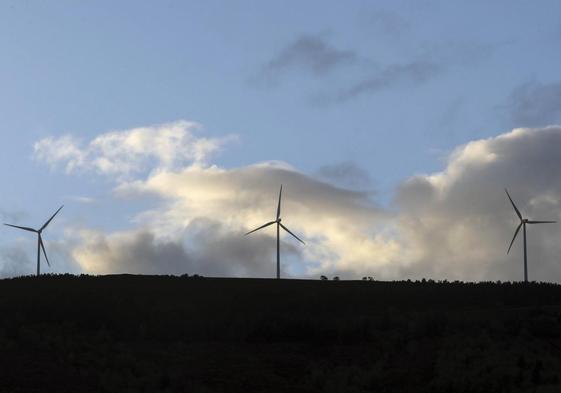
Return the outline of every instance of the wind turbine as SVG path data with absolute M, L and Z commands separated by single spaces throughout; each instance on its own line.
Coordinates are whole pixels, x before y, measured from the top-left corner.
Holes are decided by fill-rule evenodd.
M 529 220 L 523 217 L 513 201 L 506 188 L 505 187 L 505 191 L 517 215 L 520 220 L 520 224 L 517 227 L 511 242 L 507 251 L 507 255 L 508 254 L 512 246 L 521 227 L 523 227 L 524 254 L 524 282 L 526 283 L 528 282 L 527 263 L 527 255 L 526 232 L 526 224 L 535 224 L 556 223 L 556 221 L 539 221 Z
M 40 262 L 41 250 L 42 250 L 48 265 L 50 268 L 50 265 L 45 248 L 42 238 L 42 233 L 60 211 L 63 207 L 62 205 L 53 215 L 40 229 L 36 229 L 8 224 L 4 224 L 4 225 L 19 229 L 30 232 L 37 233 L 38 237 L 37 261 L 37 276 L 41 275 L 40 274 Z
M 277 228 L 277 254 L 276 277 L 278 279 L 280 279 L 280 229 L 281 227 L 287 232 L 303 244 L 306 244 L 285 226 L 282 224 L 281 213 L 282 186 L 281 184 L 279 195 L 278 206 L 277 211 L 276 220 L 267 223 L 245 234 L 248 235 L 259 230 L 274 224 L 276 224 Z

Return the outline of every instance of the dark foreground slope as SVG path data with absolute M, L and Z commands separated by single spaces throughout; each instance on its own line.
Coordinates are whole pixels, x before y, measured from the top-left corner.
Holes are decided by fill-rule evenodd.
M 184 392 L 561 392 L 561 286 L 542 284 L 466 284 L 290 281 L 130 276 L 86 277 L 47 276 L 39 279 L 27 278 L 0 281 L 0 392 L 77 392 L 86 391 L 137 392 L 175 391 Z

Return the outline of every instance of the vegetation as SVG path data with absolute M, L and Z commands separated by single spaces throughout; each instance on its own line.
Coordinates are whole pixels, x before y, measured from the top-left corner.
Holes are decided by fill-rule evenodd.
M 558 392 L 561 385 L 561 286 L 550 284 L 432 282 L 321 281 L 195 278 L 191 277 L 117 276 L 96 277 L 63 275 L 0 280 L 0 392 L 250 392 Z

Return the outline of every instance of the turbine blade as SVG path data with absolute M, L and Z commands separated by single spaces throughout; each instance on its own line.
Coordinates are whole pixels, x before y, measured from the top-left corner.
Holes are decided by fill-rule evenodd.
M 522 221 L 517 228 L 515 232 L 511 242 L 507 251 L 507 255 L 508 254 L 512 246 L 519 231 L 523 224 Z
M 306 243 L 299 238 L 287 228 L 281 223 L 280 222 L 280 226 L 286 231 L 294 237 L 303 244 L 304 244 Z
M 513 207 L 516 212 L 517 216 L 522 220 L 522 216 L 520 212 L 513 201 L 506 188 L 505 187 L 505 191 Z
M 50 223 L 60 211 L 65 206 L 61 206 L 53 215 L 41 228 L 40 231 L 44 230 Z
M 281 184 L 279 195 L 278 206 L 277 213 L 277 217 L 276 215 L 277 221 L 280 217 L 281 212 L 281 208 L 282 190 L 282 186 Z
M 4 224 L 4 225 L 15 228 L 31 232 L 37 233 L 38 231 L 32 228 L 19 226 L 8 224 Z
M 42 240 L 42 238 L 39 234 L 39 242 L 47 263 L 49 267 L 51 266 L 46 252 L 44 244 Z
M 528 224 L 535 224 L 552 223 L 556 223 L 556 221 L 527 221 Z
M 271 225 L 277 222 L 278 221 L 272 221 L 259 227 L 251 231 L 246 233 L 245 235 L 248 235 L 261 229 Z

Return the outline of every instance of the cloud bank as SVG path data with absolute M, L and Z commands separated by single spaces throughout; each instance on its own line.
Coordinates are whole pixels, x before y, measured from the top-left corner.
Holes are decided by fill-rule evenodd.
M 561 127 L 550 127 L 541 129 L 517 129 L 494 138 L 475 141 L 456 149 L 451 155 L 445 170 L 436 174 L 416 176 L 403 183 L 397 193 L 396 204 L 400 212 L 400 232 L 408 241 L 407 247 L 415 252 L 414 263 L 402 271 L 404 275 L 430 275 L 435 277 L 477 280 L 487 279 L 516 280 L 522 277 L 521 238 L 517 241 L 510 255 L 506 255 L 507 247 L 514 233 L 518 220 L 507 198 L 503 188 L 508 187 L 519 208 L 528 218 L 559 220 L 561 195 L 561 177 L 557 168 L 561 165 L 561 156 L 557 153 L 561 147 Z M 542 226 L 528 227 L 528 241 L 531 278 L 541 280 L 561 280 L 561 266 L 558 259 L 561 249 L 561 229 L 560 225 Z
M 410 177 L 400 185 L 390 208 L 379 207 L 371 193 L 341 181 L 341 177 L 368 178 L 363 171 L 348 163 L 325 167 L 313 175 L 303 173 L 285 163 L 268 162 L 236 168 L 223 168 L 207 163 L 195 154 L 180 155 L 176 152 L 192 152 L 200 141 L 193 134 L 174 145 L 171 161 L 162 153 L 151 170 L 141 175 L 129 163 L 121 173 L 137 175 L 116 179 L 115 196 L 133 201 L 148 196 L 156 198 L 153 207 L 138 214 L 127 231 L 106 233 L 98 229 L 82 228 L 75 233 L 69 253 L 82 270 L 91 273 L 129 272 L 134 273 L 194 273 L 223 276 L 274 276 L 275 232 L 269 228 L 245 238 L 243 233 L 273 219 L 279 185 L 284 183 L 283 222 L 308 244 L 303 248 L 287 236 L 282 239 L 283 274 L 298 277 L 317 277 L 321 274 L 338 274 L 349 279 L 371 274 L 380 279 L 428 278 L 474 280 L 519 280 L 523 276 L 520 238 L 507 257 L 506 250 L 517 224 L 517 219 L 504 193 L 507 186 L 519 207 L 529 218 L 557 220 L 561 212 L 561 176 L 558 169 L 561 165 L 561 127 L 549 127 L 538 129 L 516 129 L 493 138 L 474 141 L 455 149 L 441 172 Z M 561 266 L 557 259 L 561 252 L 561 226 L 530 226 L 528 233 L 530 279 L 561 281 Z M 89 153 L 79 166 L 81 170 L 110 174 L 94 164 L 105 150 L 79 148 Z M 37 148 L 36 158 L 52 165 L 68 168 L 74 157 L 62 153 L 57 160 L 46 160 Z M 76 145 L 67 136 L 47 139 L 52 146 L 61 146 L 63 151 L 72 151 Z M 117 139 L 130 137 L 130 130 L 101 135 L 84 146 L 92 146 L 109 135 Z M 154 156 L 154 145 L 147 142 L 146 152 L 137 149 L 136 157 Z M 151 127 L 152 136 L 159 141 L 161 127 Z M 125 159 L 116 155 L 116 163 Z M 150 139 L 149 131 L 144 137 Z

